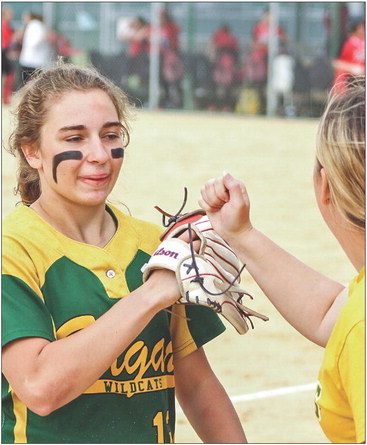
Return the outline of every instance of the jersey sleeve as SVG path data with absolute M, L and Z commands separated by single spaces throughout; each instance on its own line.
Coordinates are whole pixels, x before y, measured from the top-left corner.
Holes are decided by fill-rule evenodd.
M 3 240 L 2 263 L 2 347 L 13 340 L 25 337 L 40 337 L 45 338 L 51 341 L 55 339 L 53 323 L 51 315 L 43 301 L 36 268 L 32 260 L 22 245 L 13 238 L 4 236 Z
M 365 323 L 361 321 L 353 327 L 347 338 L 342 352 L 340 357 L 339 364 L 341 378 L 352 410 L 355 426 L 357 443 L 365 442 L 365 345 L 364 341 L 365 337 Z
M 176 360 L 180 359 L 190 354 L 225 331 L 225 327 L 217 314 L 211 309 L 203 306 L 183 305 L 175 305 L 172 307 L 173 313 L 171 320 L 171 332 L 173 349 L 173 353 Z

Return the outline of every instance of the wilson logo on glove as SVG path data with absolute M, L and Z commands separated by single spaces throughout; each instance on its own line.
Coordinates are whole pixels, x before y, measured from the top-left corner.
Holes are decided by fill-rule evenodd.
M 177 259 L 179 254 L 177 253 L 179 252 L 175 252 L 168 250 L 163 249 L 165 248 L 160 248 L 160 249 L 156 251 L 153 255 L 153 256 L 157 256 L 162 255 L 173 257 L 175 259 Z

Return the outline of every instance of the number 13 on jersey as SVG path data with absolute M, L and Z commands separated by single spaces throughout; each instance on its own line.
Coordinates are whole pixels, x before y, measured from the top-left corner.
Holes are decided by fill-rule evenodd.
M 166 430 L 166 432 L 169 427 L 169 411 L 166 411 L 166 412 L 165 416 L 162 411 L 159 411 L 155 416 L 153 420 L 153 426 L 157 428 L 157 443 L 168 443 L 165 441 L 164 434 L 165 430 Z M 173 436 L 171 431 L 168 431 L 169 437 L 169 443 L 174 443 Z M 166 424 L 166 429 L 165 427 Z

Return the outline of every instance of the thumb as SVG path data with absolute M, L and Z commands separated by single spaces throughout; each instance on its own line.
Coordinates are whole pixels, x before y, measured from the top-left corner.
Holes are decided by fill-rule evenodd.
M 244 201 L 248 201 L 247 192 L 244 183 L 236 179 L 229 173 L 225 173 L 223 177 L 223 183 L 229 194 L 230 200 L 234 205 L 240 205 L 244 203 Z

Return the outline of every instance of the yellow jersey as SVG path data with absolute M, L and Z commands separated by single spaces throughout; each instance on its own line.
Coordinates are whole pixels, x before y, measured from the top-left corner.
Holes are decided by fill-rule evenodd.
M 331 442 L 338 443 L 358 443 L 365 442 L 365 268 L 351 281 L 349 288 L 349 297 L 342 309 L 326 346 L 323 361 L 319 375 L 315 401 L 316 413 L 323 431 Z

